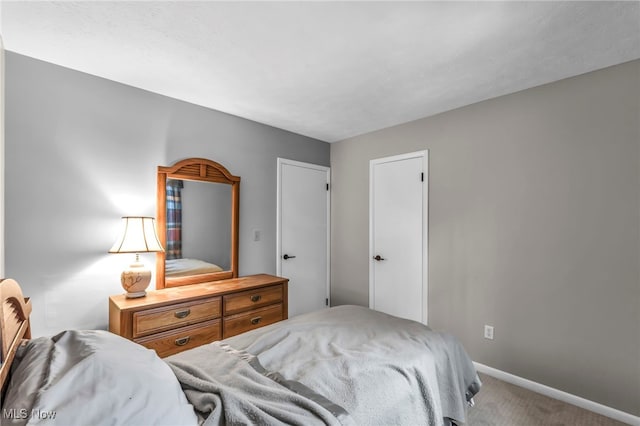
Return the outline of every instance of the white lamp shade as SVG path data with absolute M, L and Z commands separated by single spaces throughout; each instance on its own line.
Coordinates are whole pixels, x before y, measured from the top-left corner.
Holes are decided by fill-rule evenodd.
M 157 236 L 155 222 L 154 218 L 150 217 L 129 217 L 122 217 L 122 230 L 117 240 L 109 251 L 109 253 L 132 253 L 155 252 L 160 252 L 164 251 Z

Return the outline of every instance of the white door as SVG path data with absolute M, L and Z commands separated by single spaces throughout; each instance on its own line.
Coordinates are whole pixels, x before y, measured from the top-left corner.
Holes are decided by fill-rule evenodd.
M 370 167 L 370 308 L 393 315 L 427 324 L 427 221 L 428 203 L 427 183 L 428 151 L 422 151 L 403 155 L 371 160 Z
M 327 167 L 278 158 L 278 196 L 277 265 L 277 275 L 289 278 L 288 295 L 288 313 L 290 317 L 327 307 L 329 303 L 329 187 L 330 169 Z

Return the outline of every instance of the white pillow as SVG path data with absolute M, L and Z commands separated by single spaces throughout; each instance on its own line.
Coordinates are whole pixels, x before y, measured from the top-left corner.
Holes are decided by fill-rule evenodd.
M 12 368 L 12 377 L 2 404 L 1 424 L 89 425 L 197 425 L 197 418 L 192 407 L 187 401 L 175 376 L 166 363 L 159 358 L 155 352 L 109 332 L 97 330 L 85 331 L 65 331 L 51 338 L 34 339 L 21 349 Z

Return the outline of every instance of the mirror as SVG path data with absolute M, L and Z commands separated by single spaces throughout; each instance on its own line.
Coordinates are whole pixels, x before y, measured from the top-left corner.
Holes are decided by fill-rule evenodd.
M 157 217 L 158 235 L 165 252 L 157 254 L 156 281 L 156 289 L 172 287 L 238 277 L 238 243 L 239 191 L 240 177 L 231 175 L 228 170 L 218 163 L 203 158 L 190 158 L 178 162 L 171 166 L 159 166 L 157 176 Z

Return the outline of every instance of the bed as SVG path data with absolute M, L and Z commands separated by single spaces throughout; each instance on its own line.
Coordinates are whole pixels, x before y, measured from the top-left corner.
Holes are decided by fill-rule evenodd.
M 161 359 L 154 352 L 121 337 L 102 330 L 69 330 L 54 336 L 29 339 L 29 318 L 31 306 L 14 280 L 5 280 L 0 284 L 2 349 L 1 377 L 3 385 L 2 424 L 35 424 L 198 425 L 235 424 L 426 425 L 464 424 L 468 407 L 481 385 L 473 365 L 460 343 L 450 334 L 433 331 L 421 324 L 391 316 L 359 306 L 340 306 L 310 313 Z
M 169 278 L 174 277 L 181 277 L 202 274 L 224 271 L 221 267 L 215 264 L 198 259 L 184 258 L 179 258 L 177 259 L 167 259 L 165 262 L 165 277 Z

